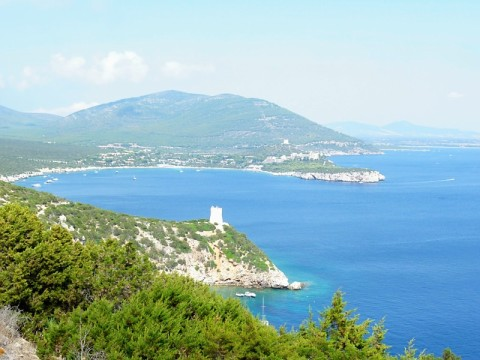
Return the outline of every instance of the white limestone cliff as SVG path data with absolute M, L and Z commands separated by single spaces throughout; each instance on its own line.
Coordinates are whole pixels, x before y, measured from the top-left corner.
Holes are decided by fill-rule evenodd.
M 385 180 L 385 176 L 378 171 L 368 170 L 356 170 L 352 171 L 335 173 L 316 173 L 310 172 L 311 173 L 291 172 L 279 173 L 275 175 L 285 175 L 292 176 L 307 180 L 317 180 L 339 182 L 345 182 L 368 183 L 374 183 L 379 182 Z

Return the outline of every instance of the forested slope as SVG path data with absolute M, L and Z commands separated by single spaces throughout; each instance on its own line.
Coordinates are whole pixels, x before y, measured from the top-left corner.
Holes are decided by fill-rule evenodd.
M 25 320 L 21 328 L 22 333 L 37 344 L 39 356 L 43 359 L 65 358 L 70 359 L 346 359 L 437 359 L 432 355 L 418 354 L 411 343 L 404 354 L 393 358 L 388 353 L 388 346 L 383 342 L 385 331 L 382 322 L 374 326 L 369 320 L 360 322 L 358 315 L 347 309 L 340 292 L 334 294 L 331 306 L 320 314 L 318 322 L 312 317 L 304 322 L 297 331 L 276 330 L 255 318 L 236 299 L 225 299 L 210 291 L 207 286 L 178 275 L 158 274 L 148 258 L 139 254 L 129 242 L 122 246 L 117 240 L 81 243 L 75 242 L 67 230 L 57 225 L 49 228 L 30 210 L 17 204 L 0 206 L 0 306 L 15 307 Z M 442 359 L 458 359 L 447 348 Z M 0 343 L 0 351 L 4 353 L 8 344 Z
M 155 264 L 158 270 L 183 274 L 210 284 L 239 285 L 250 287 L 287 287 L 288 279 L 271 261 L 264 252 L 252 243 L 245 235 L 226 225 L 219 229 L 205 219 L 177 222 L 136 217 L 99 209 L 89 205 L 69 201 L 50 194 L 6 183 L 0 181 L 0 203 L 18 202 L 27 206 L 46 224 L 50 226 L 56 224 L 68 229 L 75 240 L 84 243 L 88 241 L 98 242 L 111 238 L 117 239 L 122 244 L 128 242 L 141 253 L 147 255 Z

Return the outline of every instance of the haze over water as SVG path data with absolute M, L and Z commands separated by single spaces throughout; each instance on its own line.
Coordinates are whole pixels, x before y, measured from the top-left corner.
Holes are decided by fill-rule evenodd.
M 378 184 L 348 184 L 311 181 L 241 171 L 180 169 L 128 169 L 54 175 L 60 181 L 43 185 L 41 189 L 72 200 L 88 203 L 104 208 L 136 215 L 175 220 L 208 218 L 210 206 L 217 205 L 223 208 L 224 220 L 243 232 L 264 251 L 291 280 L 306 281 L 310 286 L 299 292 L 266 290 L 257 292 L 257 298 L 241 300 L 256 314 L 260 314 L 264 298 L 266 319 L 276 326 L 297 327 L 307 317 L 311 308 L 316 320 L 317 313 L 329 304 L 332 295 L 338 288 L 345 292 L 349 308 L 357 308 L 362 320 L 369 318 L 378 321 L 384 317 L 388 331 L 386 342 L 392 346 L 392 353 L 400 353 L 411 338 L 415 338 L 416 347 L 440 355 L 443 348 L 449 347 L 464 359 L 474 359 L 480 337 L 478 305 L 480 301 L 479 257 L 480 253 L 480 149 L 430 149 L 426 151 L 387 152 L 384 156 L 359 156 L 334 158 L 337 164 L 375 168 L 386 175 L 386 181 Z M 27 187 L 45 180 L 41 178 L 32 178 L 18 183 Z M 233 296 L 238 289 L 220 289 L 225 296 Z

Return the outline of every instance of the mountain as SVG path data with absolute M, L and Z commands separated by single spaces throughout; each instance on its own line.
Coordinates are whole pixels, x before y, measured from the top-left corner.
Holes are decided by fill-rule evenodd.
M 46 138 L 50 138 L 56 131 L 55 129 L 63 118 L 60 116 L 50 114 L 36 113 L 28 113 L 15 111 L 6 107 L 0 106 L 0 137 L 5 138 L 27 140 L 42 140 Z
M 384 126 L 378 126 L 356 122 L 341 122 L 328 124 L 329 127 L 336 130 L 364 140 L 385 140 L 389 141 L 400 140 L 419 140 L 423 139 L 428 140 L 450 140 L 456 140 L 480 139 L 480 134 L 475 132 L 455 129 L 439 128 L 421 126 L 405 121 L 401 121 L 388 124 Z
M 19 134 L 25 133 L 29 139 L 96 145 L 118 142 L 125 143 L 136 143 L 147 146 L 175 146 L 201 148 L 259 146 L 279 144 L 285 139 L 294 144 L 307 144 L 325 142 L 359 143 L 358 140 L 320 125 L 288 110 L 262 99 L 249 98 L 228 94 L 211 96 L 173 91 L 166 91 L 148 95 L 120 100 L 100 105 L 74 113 L 64 118 L 45 114 L 25 114 L 6 109 L 0 115 L 0 126 L 10 131 L 3 132 L 5 137 L 19 138 Z
M 167 91 L 139 97 L 125 99 L 97 106 L 71 114 L 65 118 L 60 129 L 71 141 L 99 143 L 112 142 L 135 142 L 142 145 L 155 146 L 210 147 L 234 147 L 278 144 L 287 138 L 291 143 L 300 144 L 323 141 L 355 142 L 357 140 L 324 127 L 277 105 L 261 99 L 249 98 L 228 94 L 210 96 L 172 91 Z

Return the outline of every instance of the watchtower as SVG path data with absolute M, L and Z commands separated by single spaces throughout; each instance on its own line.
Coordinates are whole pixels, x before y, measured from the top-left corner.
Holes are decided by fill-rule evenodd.
M 223 219 L 222 212 L 222 208 L 217 206 L 212 206 L 211 209 L 209 222 L 213 224 L 223 225 Z

